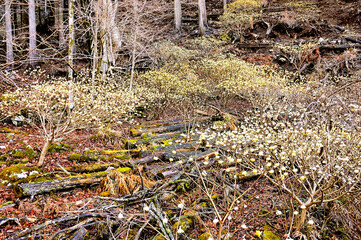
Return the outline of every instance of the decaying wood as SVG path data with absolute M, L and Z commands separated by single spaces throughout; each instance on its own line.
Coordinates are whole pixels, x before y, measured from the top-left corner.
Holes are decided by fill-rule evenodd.
M 76 231 L 74 235 L 69 239 L 71 240 L 80 240 L 85 239 L 86 235 L 89 232 L 83 227 L 82 227 L 77 231 Z
M 87 165 L 89 164 L 83 165 L 74 165 L 70 167 L 65 167 L 64 170 L 68 171 L 66 172 L 77 173 L 89 173 L 94 172 L 105 171 L 110 167 L 114 168 L 118 168 L 123 164 L 116 162 L 115 163 L 103 164 L 99 164 Z M 55 171 L 63 170 L 61 168 L 59 169 L 55 169 Z
M 172 233 L 171 228 L 169 224 L 169 221 L 165 221 L 165 219 L 167 219 L 166 215 L 165 217 L 162 210 L 157 208 L 154 204 L 155 203 L 151 203 L 149 212 L 152 217 L 156 220 L 161 230 L 163 235 L 166 236 L 166 239 L 174 240 L 175 239 Z
M 133 131 L 130 133 L 134 136 L 141 136 L 142 134 L 149 133 L 160 133 L 176 131 L 180 130 L 184 130 L 188 128 L 189 127 L 193 127 L 194 125 L 194 123 L 181 123 L 183 124 L 179 124 L 168 126 L 160 127 L 147 129 L 135 131 Z
M 153 137 L 149 138 L 142 139 L 144 138 L 134 139 L 127 139 L 123 140 L 123 144 L 124 143 L 126 148 L 129 149 L 134 149 L 141 145 L 147 145 L 151 143 L 160 143 L 167 140 L 175 138 L 179 138 L 179 136 L 180 132 L 168 132 L 170 133 L 158 134 Z
M 145 164 L 150 163 L 155 161 L 155 157 L 157 157 L 159 159 L 164 159 L 165 155 L 165 153 L 163 152 L 157 152 L 157 153 L 150 155 L 140 159 L 132 160 L 127 161 L 132 164 Z
M 63 178 L 55 180 L 35 183 L 25 183 L 19 184 L 14 187 L 15 194 L 19 197 L 28 197 L 51 192 L 62 191 L 78 187 L 82 187 L 92 185 L 96 185 L 100 183 L 104 177 L 108 175 L 111 171 L 106 171 L 93 174 L 87 174 L 77 177 L 71 177 Z M 121 171 L 130 171 L 130 168 L 125 168 Z
M 273 45 L 266 43 L 241 43 L 237 44 L 237 47 L 240 48 L 255 49 L 268 48 L 272 48 L 273 46 Z

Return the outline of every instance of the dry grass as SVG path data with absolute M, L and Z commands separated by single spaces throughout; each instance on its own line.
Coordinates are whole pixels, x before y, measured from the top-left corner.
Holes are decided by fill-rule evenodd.
M 151 188 L 155 186 L 156 182 L 148 179 L 146 177 L 133 174 L 120 173 L 120 172 L 113 171 L 102 181 L 102 185 L 103 191 L 107 191 L 112 195 L 126 195 L 131 194 L 138 190 L 142 187 Z

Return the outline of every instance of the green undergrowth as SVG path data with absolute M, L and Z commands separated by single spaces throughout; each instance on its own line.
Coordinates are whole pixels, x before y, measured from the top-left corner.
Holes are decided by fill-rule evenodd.
M 63 143 L 54 143 L 49 146 L 48 151 L 50 153 L 55 153 L 66 152 L 70 151 L 74 149 L 75 148 L 67 144 Z

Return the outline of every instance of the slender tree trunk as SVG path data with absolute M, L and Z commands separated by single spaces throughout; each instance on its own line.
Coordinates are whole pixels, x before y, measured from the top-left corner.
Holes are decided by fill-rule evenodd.
M 174 0 L 174 10 L 175 26 L 176 30 L 180 30 L 181 29 L 182 17 L 181 4 L 180 0 Z
M 52 143 L 53 141 L 53 137 L 49 138 L 47 138 L 42 150 L 42 152 L 41 152 L 37 166 L 40 167 L 42 167 L 44 163 L 45 157 L 48 151 L 49 147 Z
M 297 222 L 296 225 L 296 231 L 300 231 L 304 225 L 306 219 L 307 213 L 307 209 L 302 209 L 302 210 L 299 217 Z
M 133 85 L 134 71 L 135 67 L 136 55 L 136 48 L 138 31 L 139 31 L 138 27 L 139 21 L 138 4 L 137 0 L 133 0 L 133 11 L 134 27 L 133 40 L 132 45 L 133 43 L 132 58 L 131 75 L 130 82 L 130 86 L 129 90 L 132 91 Z
M 226 11 L 227 7 L 227 0 L 223 0 L 223 10 Z
M 202 37 L 205 33 L 207 24 L 207 16 L 206 9 L 205 0 L 198 0 L 199 16 L 199 28 L 200 34 Z
M 35 0 L 29 0 L 29 45 L 29 56 L 28 54 L 30 65 L 34 67 L 37 63 L 37 59 L 36 42 L 36 24 L 35 5 Z
M 10 10 L 11 4 L 11 0 L 6 0 L 5 3 L 5 22 L 6 42 L 6 60 L 7 68 L 11 69 L 14 60 L 13 53 L 12 31 L 11 18 L 11 8 Z
M 74 76 L 73 67 L 74 53 L 75 35 L 74 20 L 74 16 L 75 0 L 69 0 L 69 39 L 68 58 L 68 65 L 69 63 L 68 70 L 68 76 L 69 80 L 73 80 L 73 74 Z
M 63 11 L 63 0 L 58 0 L 57 2 L 57 6 L 56 13 L 57 11 L 56 18 L 56 23 L 59 36 L 59 46 L 63 46 L 65 44 L 64 29 L 63 20 L 64 22 Z

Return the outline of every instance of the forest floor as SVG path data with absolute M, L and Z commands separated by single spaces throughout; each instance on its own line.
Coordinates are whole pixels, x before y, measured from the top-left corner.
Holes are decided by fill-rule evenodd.
M 0 122 L 0 178 L 7 181 L 0 185 L 0 239 L 187 239 L 180 229 L 191 239 L 211 239 L 209 233 L 216 237 L 220 231 L 223 239 L 286 239 L 290 228 L 287 209 L 284 203 L 285 193 L 277 188 L 261 175 L 250 172 L 237 175 L 241 168 L 232 163 L 219 163 L 216 157 L 222 149 L 206 145 L 201 132 L 223 119 L 219 112 L 211 110 L 200 114 L 191 122 L 180 120 L 170 113 L 156 120 L 135 119 L 136 124 L 124 124 L 108 131 L 89 129 L 75 131 L 52 145 L 42 169 L 35 168 L 44 141 L 37 130 L 19 122 Z M 286 1 L 275 1 L 268 6 L 269 19 L 256 23 L 243 42 L 230 40 L 225 50 L 249 62 L 261 65 L 280 65 L 285 69 L 306 74 L 317 62 L 335 72 L 359 74 L 361 63 L 361 18 L 360 3 L 356 1 L 298 1 L 299 5 L 285 7 Z M 321 41 L 316 51 L 303 58 L 304 62 L 297 70 L 292 62 L 282 60 L 268 45 L 277 42 L 295 44 L 310 40 Z M 327 223 L 327 210 L 319 207 L 316 224 L 307 228 L 308 239 L 352 239 L 343 226 L 332 224 L 320 235 L 318 230 Z M 36 172 L 41 173 L 27 183 L 20 178 L 13 180 L 3 169 L 10 169 L 18 174 Z M 219 37 L 220 33 L 217 19 L 209 22 L 210 36 Z M 194 24 L 190 21 L 180 35 L 188 37 L 194 35 Z M 238 114 L 237 121 L 241 122 L 249 104 L 245 102 L 243 106 L 237 106 Z M 26 77 L 19 72 L 19 78 L 13 79 L 17 86 L 22 86 Z M 274 23 L 272 33 L 266 36 L 267 23 Z M 232 131 L 232 125 L 222 125 L 224 132 Z M 2 82 L 1 88 L 2 92 L 12 87 Z M 206 175 L 214 181 L 197 181 Z M 210 9 L 209 14 L 219 14 L 219 9 Z M 217 212 L 226 218 L 217 221 Z M 299 239 L 307 239 L 300 232 Z M 182 36 L 176 40 L 182 43 Z

